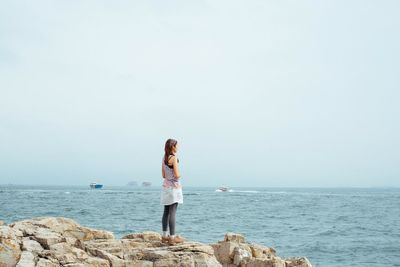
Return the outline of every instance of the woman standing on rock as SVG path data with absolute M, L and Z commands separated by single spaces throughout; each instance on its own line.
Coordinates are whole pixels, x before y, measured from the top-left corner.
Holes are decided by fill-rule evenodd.
M 181 176 L 178 168 L 179 159 L 177 159 L 176 153 L 178 149 L 178 142 L 174 139 L 168 139 L 165 144 L 165 153 L 162 162 L 162 175 L 164 179 L 162 189 L 160 201 L 161 205 L 164 205 L 164 210 L 162 218 L 162 231 L 163 229 L 162 242 L 164 243 L 168 243 L 172 245 L 177 243 L 181 243 L 185 240 L 181 237 L 175 235 L 176 212 L 178 203 L 183 203 L 182 187 L 179 181 Z M 169 227 L 170 236 L 167 235 L 168 225 Z

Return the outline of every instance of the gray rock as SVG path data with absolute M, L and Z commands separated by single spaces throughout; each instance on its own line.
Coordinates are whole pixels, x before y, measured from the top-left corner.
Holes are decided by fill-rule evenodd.
M 39 258 L 38 262 L 36 263 L 36 267 L 57 267 L 61 266 L 61 265 L 55 262 L 48 259 L 43 258 Z
M 39 228 L 35 233 L 34 237 L 33 237 L 43 248 L 48 249 L 49 249 L 51 245 L 66 241 L 65 236 L 64 238 L 61 234 L 57 233 L 45 228 Z
M 234 251 L 234 255 L 233 264 L 239 266 L 240 266 L 241 262 L 247 260 L 245 259 L 249 259 L 252 257 L 252 253 L 248 250 L 239 247 L 235 247 Z
M 277 256 L 275 249 L 257 244 L 247 243 L 242 235 L 233 233 L 228 233 L 224 236 L 224 240 L 212 245 L 216 259 L 225 267 L 269 267 L 267 266 L 276 267 L 313 267 L 306 257 L 295 257 L 284 259 Z
M 126 267 L 153 267 L 153 262 L 144 260 L 139 260 L 137 261 L 132 261 L 126 262 Z
M 16 266 L 17 267 L 35 267 L 36 263 L 35 261 L 35 257 L 31 252 L 27 251 L 23 251 L 21 254 L 21 256 Z
M 286 266 L 287 267 L 312 267 L 312 266 L 309 260 L 305 257 L 288 257 L 290 258 L 285 258 Z
M 245 241 L 245 240 L 244 236 L 240 234 L 234 233 L 233 233 L 230 232 L 225 234 L 224 239 L 225 242 L 230 241 L 240 243 L 244 243 Z
M 22 243 L 22 249 L 25 251 L 29 251 L 38 254 L 42 252 L 43 251 L 43 247 L 37 241 L 29 239 L 30 238 L 23 238 Z
M 17 263 L 21 255 L 19 235 L 21 232 L 15 230 L 8 226 L 0 226 L 0 267 L 14 267 Z

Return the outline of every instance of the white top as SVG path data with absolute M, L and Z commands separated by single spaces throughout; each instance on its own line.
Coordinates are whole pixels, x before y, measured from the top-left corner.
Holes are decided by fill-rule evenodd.
M 183 203 L 183 198 L 182 187 L 179 181 L 180 179 L 181 178 L 177 179 L 174 174 L 173 167 L 168 166 L 164 162 L 164 156 L 162 160 L 162 165 L 164 169 L 165 175 L 166 177 L 163 182 L 162 187 L 160 199 L 160 204 L 163 205 L 170 205 L 176 203 Z

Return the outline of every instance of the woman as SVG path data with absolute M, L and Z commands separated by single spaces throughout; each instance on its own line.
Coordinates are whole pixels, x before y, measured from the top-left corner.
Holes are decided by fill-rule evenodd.
M 183 203 L 182 187 L 179 181 L 181 176 L 178 168 L 179 159 L 177 159 L 176 153 L 178 149 L 178 142 L 174 139 L 168 139 L 165 144 L 165 153 L 162 162 L 162 177 L 164 178 L 161 195 L 160 201 L 161 205 L 164 205 L 164 210 L 162 218 L 162 227 L 163 233 L 162 238 L 162 242 L 171 244 L 171 245 L 184 242 L 184 238 L 175 235 L 175 220 L 178 203 Z M 168 225 L 170 234 L 168 237 L 167 233 Z

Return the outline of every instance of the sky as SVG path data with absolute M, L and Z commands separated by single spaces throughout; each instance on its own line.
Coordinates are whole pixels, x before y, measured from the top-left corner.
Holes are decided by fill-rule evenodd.
M 43 1 L 4 0 L 0 4 L 0 184 L 63 185 L 88 185 L 92 180 L 108 185 L 125 185 L 130 181 L 149 181 L 156 185 L 162 185 L 161 162 L 167 138 L 178 139 L 181 180 L 182 186 L 317 187 L 400 187 L 400 74 L 400 32 L 399 1 L 338 0 L 332 1 L 283 0 L 279 1 L 252 0 L 248 1 L 175 1 L 107 1 L 95 0 Z

